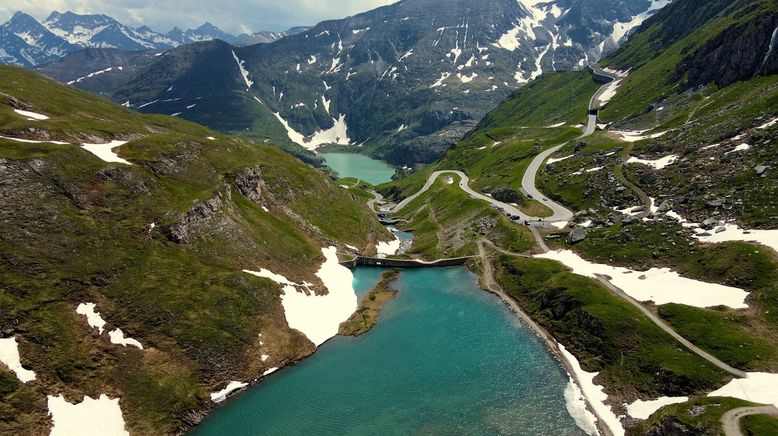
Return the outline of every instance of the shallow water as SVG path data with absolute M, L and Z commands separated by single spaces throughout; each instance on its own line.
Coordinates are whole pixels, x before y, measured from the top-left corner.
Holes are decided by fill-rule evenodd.
M 264 380 L 261 384 L 218 408 L 193 434 L 200 435 L 356 435 L 457 434 L 582 435 L 565 409 L 564 390 L 569 378 L 531 331 L 520 323 L 498 299 L 478 288 L 475 276 L 463 267 L 401 271 L 398 297 L 386 306 L 378 324 L 373 330 L 358 338 L 337 337 L 322 346 L 318 352 L 295 367 L 284 369 Z M 382 269 L 360 268 L 355 271 L 355 287 L 360 294 L 372 289 L 382 274 Z
M 320 155 L 325 161 L 328 166 L 337 172 L 342 178 L 353 177 L 375 185 L 391 181 L 392 176 L 395 174 L 395 170 L 382 161 L 373 159 L 365 155 L 353 153 L 321 153 Z

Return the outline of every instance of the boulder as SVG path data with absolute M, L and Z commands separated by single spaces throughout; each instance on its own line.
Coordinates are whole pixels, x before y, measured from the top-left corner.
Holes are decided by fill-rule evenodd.
M 762 164 L 755 166 L 755 168 L 756 174 L 759 176 L 763 175 L 767 170 L 768 168 L 766 165 Z
M 571 244 L 575 244 L 585 240 L 586 236 L 587 236 L 587 232 L 586 228 L 580 226 L 576 226 L 568 235 L 567 242 Z
M 637 217 L 633 216 L 630 215 L 625 217 L 621 220 L 621 224 L 624 225 L 630 225 L 638 223 L 640 221 Z
M 711 230 L 715 228 L 719 223 L 719 221 L 713 218 L 709 218 L 705 220 L 700 224 L 700 228 L 704 229 L 705 230 Z
M 665 200 L 660 204 L 658 208 L 658 212 L 663 213 L 669 212 L 672 208 L 673 204 L 672 200 Z

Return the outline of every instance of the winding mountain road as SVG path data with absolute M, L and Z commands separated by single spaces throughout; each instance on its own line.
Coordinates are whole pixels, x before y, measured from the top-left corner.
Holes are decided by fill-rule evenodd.
M 522 187 L 525 192 L 550 209 L 553 214 L 549 217 L 543 217 L 531 216 L 523 212 L 513 205 L 502 202 L 474 190 L 469 185 L 469 178 L 464 172 L 456 170 L 440 170 L 432 173 L 422 188 L 417 192 L 401 201 L 393 207 L 381 211 L 386 213 L 393 214 L 400 211 L 417 198 L 429 190 L 435 182 L 441 175 L 452 174 L 460 177 L 459 187 L 471 197 L 485 201 L 507 214 L 519 217 L 521 221 L 536 225 L 543 223 L 568 222 L 574 217 L 574 213 L 560 204 L 548 198 L 538 190 L 535 183 L 538 171 L 549 157 L 568 143 L 564 143 L 550 148 L 539 154 L 532 160 L 522 178 Z M 596 130 L 598 117 L 597 112 L 601 105 L 599 98 L 611 83 L 609 82 L 598 89 L 589 101 L 589 113 L 586 126 L 582 134 L 578 139 L 584 138 L 593 134 Z M 606 77 L 612 80 L 619 80 L 622 76 L 606 71 L 595 66 L 591 68 L 595 74 Z
M 767 406 L 753 407 L 743 407 L 729 410 L 722 416 L 721 421 L 725 436 L 744 436 L 740 426 L 740 420 L 745 417 L 754 415 L 765 414 L 778 418 L 778 408 L 772 405 Z

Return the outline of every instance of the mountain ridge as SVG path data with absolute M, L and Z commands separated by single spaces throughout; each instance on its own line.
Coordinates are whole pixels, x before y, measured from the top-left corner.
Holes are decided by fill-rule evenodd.
M 221 39 L 234 44 L 238 38 L 207 22 L 195 29 L 190 29 L 185 31 L 175 28 L 165 34 L 157 32 L 144 25 L 136 28 L 124 25 L 112 17 L 103 14 L 83 15 L 67 11 L 63 13 L 54 11 L 41 22 L 21 11 L 17 11 L 8 21 L 0 26 L 0 62 L 17 66 L 32 67 L 61 59 L 68 54 L 87 48 L 99 48 L 120 49 L 129 51 L 148 50 L 165 50 L 191 43 L 216 39 Z

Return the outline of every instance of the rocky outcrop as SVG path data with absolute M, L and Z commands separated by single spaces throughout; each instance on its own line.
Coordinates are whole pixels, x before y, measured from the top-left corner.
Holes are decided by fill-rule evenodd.
M 191 238 L 198 229 L 207 221 L 214 217 L 221 210 L 225 207 L 225 202 L 231 200 L 231 196 L 229 188 L 227 187 L 213 197 L 205 201 L 196 203 L 175 226 L 170 227 L 170 235 L 173 241 L 182 244 L 190 242 Z
M 259 168 L 245 168 L 237 173 L 234 180 L 235 188 L 244 196 L 256 204 L 262 204 L 263 194 L 267 189 L 261 176 L 261 172 Z
M 567 238 L 567 242 L 571 244 L 575 244 L 581 242 L 585 239 L 587 235 L 587 231 L 585 227 L 578 226 L 570 232 Z

